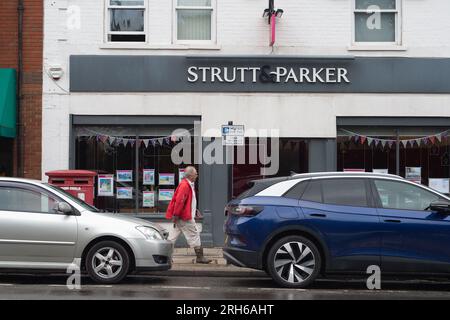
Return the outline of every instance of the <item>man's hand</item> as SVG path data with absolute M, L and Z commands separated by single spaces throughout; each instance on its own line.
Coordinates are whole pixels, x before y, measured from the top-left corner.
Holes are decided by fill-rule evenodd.
M 199 209 L 196 209 L 196 218 L 200 219 L 204 217 L 203 216 Z
M 175 228 L 179 219 L 179 217 L 177 216 L 173 216 L 173 220 L 172 218 L 173 222 L 173 224 L 174 228 Z

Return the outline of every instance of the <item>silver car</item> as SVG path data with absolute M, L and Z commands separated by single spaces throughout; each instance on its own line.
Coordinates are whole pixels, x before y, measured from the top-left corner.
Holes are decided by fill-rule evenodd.
M 93 280 L 100 283 L 116 283 L 122 280 L 129 272 L 167 270 L 171 268 L 173 247 L 171 242 L 167 240 L 168 233 L 159 226 L 140 219 L 113 214 L 103 213 L 61 189 L 38 181 L 13 178 L 0 178 L 0 271 L 19 270 L 62 270 L 66 271 L 68 267 L 76 265 L 88 273 Z

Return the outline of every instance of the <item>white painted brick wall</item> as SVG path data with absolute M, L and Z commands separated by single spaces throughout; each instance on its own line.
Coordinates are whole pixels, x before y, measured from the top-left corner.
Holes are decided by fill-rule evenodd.
M 43 173 L 50 170 L 67 168 L 69 159 L 69 114 L 79 114 L 192 115 L 202 115 L 202 129 L 217 128 L 231 119 L 252 128 L 279 128 L 282 136 L 317 137 L 334 137 L 336 116 L 450 116 L 450 95 L 416 95 L 350 94 L 260 94 L 179 93 L 117 94 L 69 94 L 69 56 L 75 54 L 112 54 L 135 55 L 172 54 L 270 54 L 267 22 L 261 16 L 267 5 L 268 0 L 217 0 L 217 43 L 220 50 L 170 50 L 166 47 L 172 45 L 172 22 L 173 0 L 149 0 L 148 21 L 151 49 L 118 49 L 104 48 L 104 0 L 45 0 L 44 47 L 44 67 L 58 63 L 64 68 L 65 75 L 56 83 L 44 74 L 43 121 Z M 285 10 L 284 16 L 279 20 L 276 46 L 272 54 L 323 55 L 360 55 L 426 57 L 450 57 L 450 0 L 403 0 L 403 43 L 406 47 L 406 51 L 348 51 L 351 40 L 351 0 L 275 0 L 276 6 Z M 67 8 L 74 5 L 79 6 L 81 13 L 81 29 L 69 31 L 66 26 Z

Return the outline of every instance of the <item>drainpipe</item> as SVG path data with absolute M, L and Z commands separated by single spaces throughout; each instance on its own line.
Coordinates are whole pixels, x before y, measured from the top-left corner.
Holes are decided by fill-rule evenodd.
M 23 96 L 22 93 L 23 71 L 23 28 L 24 4 L 24 0 L 19 0 L 18 3 L 18 61 L 18 80 L 17 89 L 18 93 L 17 110 L 17 136 L 16 140 L 17 162 L 17 172 L 18 176 L 22 177 L 24 176 L 23 155 L 22 123 L 21 118 L 22 100 Z

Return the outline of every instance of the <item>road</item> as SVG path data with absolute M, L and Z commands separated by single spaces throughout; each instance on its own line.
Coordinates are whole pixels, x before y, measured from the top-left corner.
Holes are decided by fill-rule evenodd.
M 173 275 L 167 273 L 162 275 L 154 274 L 128 277 L 121 285 L 99 285 L 92 282 L 86 276 L 82 278 L 80 290 L 69 290 L 66 286 L 67 275 L 30 275 L 0 274 L 0 299 L 24 299 L 28 300 L 79 299 L 99 300 L 132 299 L 179 299 L 183 300 L 232 299 L 276 299 L 280 300 L 341 299 L 450 299 L 450 281 L 434 280 L 406 280 L 402 281 L 388 280 L 382 281 L 382 290 L 367 290 L 363 280 L 318 280 L 310 289 L 296 290 L 279 288 L 268 278 L 263 275 L 252 273 L 247 276 L 243 275 L 235 276 L 231 275 L 219 276 L 194 276 L 187 274 L 179 274 Z

